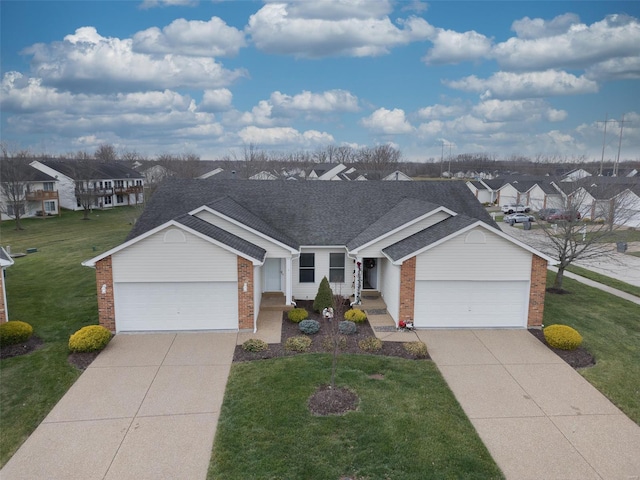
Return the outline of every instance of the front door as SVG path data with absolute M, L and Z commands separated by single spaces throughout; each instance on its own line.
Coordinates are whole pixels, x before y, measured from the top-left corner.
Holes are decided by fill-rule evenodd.
M 363 289 L 374 289 L 374 290 L 378 288 L 378 278 L 377 260 L 379 259 L 373 258 L 364 258 L 363 265 Z
M 266 258 L 264 265 L 264 291 L 269 292 L 275 292 L 282 291 L 281 282 L 281 259 L 277 258 Z

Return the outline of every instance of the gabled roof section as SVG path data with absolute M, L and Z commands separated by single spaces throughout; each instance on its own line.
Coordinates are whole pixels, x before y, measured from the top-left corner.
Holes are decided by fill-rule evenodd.
M 5 267 L 10 266 L 14 264 L 14 260 L 11 257 L 4 249 L 0 247 L 0 267 Z
M 55 182 L 57 179 L 35 168 L 25 161 L 9 159 L 4 159 L 0 164 L 0 183 L 5 182 Z
M 286 235 L 274 228 L 259 217 L 238 203 L 228 196 L 225 196 L 206 205 L 210 209 L 234 220 L 240 224 L 246 226 L 294 249 L 298 249 L 299 245 L 293 240 Z M 197 212 L 203 210 L 201 208 L 189 213 L 193 214 Z
M 491 226 L 479 220 L 463 215 L 459 215 L 454 217 L 450 217 L 395 244 L 383 249 L 383 253 L 395 264 L 401 264 L 406 260 L 418 254 L 428 250 L 448 240 L 466 232 L 476 227 L 481 227 L 505 239 L 546 260 L 550 265 L 554 265 L 559 262 L 541 252 L 503 232 L 499 228 Z
M 186 214 L 176 218 L 177 222 L 208 237 L 226 245 L 239 252 L 243 253 L 255 260 L 262 262 L 266 254 L 266 250 L 256 245 L 226 231 L 207 222 L 191 215 Z
M 370 225 L 356 237 L 347 243 L 347 249 L 351 251 L 364 246 L 378 239 L 384 238 L 401 227 L 414 222 L 424 217 L 444 209 L 438 205 L 418 199 L 404 198 L 376 221 Z M 455 213 L 448 211 L 452 215 Z
M 141 179 L 145 177 L 139 172 L 127 166 L 125 163 L 116 161 L 110 162 L 104 162 L 96 160 L 79 161 L 77 160 L 69 159 L 67 160 L 38 160 L 42 164 L 65 175 L 70 178 L 77 180 L 78 172 L 86 172 L 90 166 L 91 172 L 91 176 L 96 179 Z

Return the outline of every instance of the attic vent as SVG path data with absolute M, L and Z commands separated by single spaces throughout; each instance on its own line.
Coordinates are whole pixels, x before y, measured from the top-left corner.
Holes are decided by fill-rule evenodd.
M 164 235 L 164 243 L 186 243 L 186 237 L 182 231 L 178 229 L 172 229 L 167 231 Z
M 486 243 L 486 239 L 485 234 L 481 231 L 477 230 L 473 230 L 466 235 L 465 240 L 465 244 L 484 244 Z

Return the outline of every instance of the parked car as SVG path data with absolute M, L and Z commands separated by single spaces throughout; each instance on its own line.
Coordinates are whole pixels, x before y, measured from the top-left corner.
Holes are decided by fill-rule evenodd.
M 546 220 L 549 222 L 564 221 L 573 221 L 581 219 L 581 214 L 576 210 L 563 210 L 547 216 Z
M 560 210 L 556 208 L 545 208 L 538 211 L 538 218 L 542 220 L 545 220 L 550 216 L 559 212 L 560 212 Z
M 506 223 L 512 224 L 517 223 L 532 222 L 536 220 L 532 215 L 528 215 L 523 213 L 515 213 L 510 215 L 506 215 L 503 220 Z
M 501 211 L 504 213 L 510 214 L 515 213 L 527 213 L 530 211 L 530 207 L 520 204 L 506 204 L 501 207 Z

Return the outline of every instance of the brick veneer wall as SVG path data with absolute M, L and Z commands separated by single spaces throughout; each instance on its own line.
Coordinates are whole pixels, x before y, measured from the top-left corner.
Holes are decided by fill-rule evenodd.
M 6 313 L 6 307 L 4 301 L 4 270 L 0 267 L 0 323 L 4 323 L 8 321 Z
M 112 260 L 111 255 L 99 261 L 95 264 L 96 271 L 96 281 L 98 305 L 99 324 L 110 330 L 111 332 L 115 332 L 115 319 L 114 296 L 113 287 Z M 105 286 L 103 294 L 103 285 Z
M 404 262 L 401 267 L 400 280 L 400 297 L 399 320 L 408 321 L 413 321 L 414 317 L 415 288 L 416 276 L 416 257 L 412 257 L 412 258 Z
M 528 322 L 527 324 L 529 327 L 542 325 L 544 309 L 545 294 L 546 290 L 547 268 L 547 261 L 536 255 L 532 255 L 531 279 L 529 301 Z
M 237 258 L 238 288 L 238 329 L 243 330 L 249 329 L 253 330 L 254 326 L 254 300 L 253 296 L 254 292 L 253 263 L 239 256 Z M 244 286 L 246 282 L 246 291 L 244 291 Z

